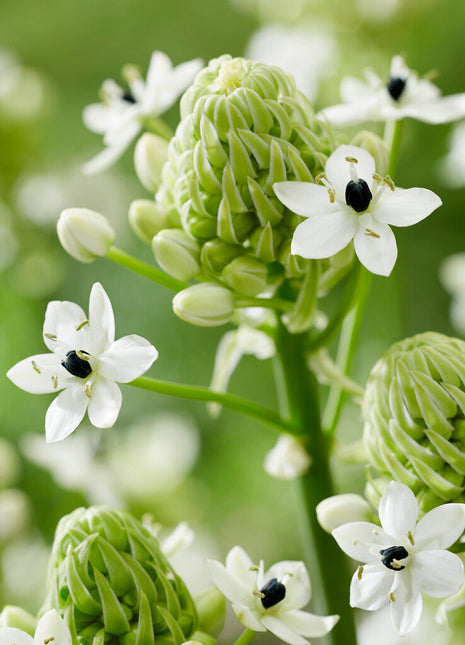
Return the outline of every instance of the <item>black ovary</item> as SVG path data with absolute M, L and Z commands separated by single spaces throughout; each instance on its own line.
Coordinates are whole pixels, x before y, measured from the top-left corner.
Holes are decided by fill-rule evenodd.
M 347 183 L 345 194 L 346 204 L 352 207 L 357 212 L 362 212 L 367 210 L 372 198 L 372 194 L 366 181 L 359 178 L 357 182 L 352 180 Z
M 406 80 L 398 77 L 390 77 L 387 85 L 387 89 L 391 97 L 396 101 L 398 101 L 404 90 L 406 85 Z
M 382 563 L 388 568 L 395 571 L 399 571 L 405 568 L 403 565 L 397 566 L 392 564 L 394 560 L 398 561 L 403 559 L 407 557 L 408 553 L 406 549 L 402 546 L 393 546 L 386 549 L 381 550 L 379 553 L 383 556 Z
M 282 600 L 283 600 L 286 594 L 286 589 L 284 585 L 280 582 L 278 582 L 277 578 L 273 578 L 259 591 L 264 595 L 261 599 L 262 604 L 265 609 L 267 609 L 275 605 Z
M 74 376 L 81 378 L 85 378 L 93 371 L 88 361 L 83 359 L 78 356 L 75 350 L 71 350 L 66 355 L 66 360 L 61 361 L 61 365 L 70 373 Z M 81 349 L 81 353 L 88 354 L 82 350 Z
M 122 99 L 127 102 L 130 103 L 134 104 L 136 103 L 136 99 L 133 97 L 131 93 L 127 92 L 123 94 Z

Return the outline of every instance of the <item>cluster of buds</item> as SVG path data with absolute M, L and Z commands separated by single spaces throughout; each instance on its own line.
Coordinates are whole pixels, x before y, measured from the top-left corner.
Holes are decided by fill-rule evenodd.
M 364 443 L 371 463 L 378 472 L 385 476 L 384 482 L 394 479 L 407 485 L 415 492 L 421 509 L 425 512 L 434 507 L 449 501 L 465 501 L 465 341 L 430 332 L 417 335 L 395 344 L 376 363 L 369 376 L 362 407 L 364 419 Z M 375 501 L 377 485 L 376 480 L 369 486 L 369 496 Z M 378 498 L 381 493 L 383 477 L 379 479 Z

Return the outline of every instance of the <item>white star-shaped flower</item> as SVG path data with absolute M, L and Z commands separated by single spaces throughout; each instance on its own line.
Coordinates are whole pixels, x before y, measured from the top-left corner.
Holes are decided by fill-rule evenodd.
M 369 610 L 376 610 L 390 602 L 391 619 L 397 633 L 404 634 L 412 630 L 420 619 L 422 608 L 422 592 L 434 598 L 443 598 L 457 592 L 464 583 L 463 564 L 458 556 L 445 550 L 461 536 L 465 527 L 465 505 L 450 503 L 435 508 L 429 512 L 418 522 L 418 505 L 414 494 L 407 486 L 391 481 L 381 499 L 379 507 L 380 526 L 367 522 L 352 522 L 336 528 L 332 533 L 342 550 L 353 559 L 366 564 L 357 569 L 351 581 L 350 596 L 351 606 Z
M 270 631 L 283 641 L 292 645 L 305 645 L 309 642 L 304 637 L 322 637 L 330 631 L 338 620 L 338 616 L 321 617 L 300 610 L 311 600 L 311 587 L 309 577 L 303 562 L 295 561 L 286 561 L 278 562 L 265 572 L 263 562 L 257 567 L 241 547 L 235 545 L 227 555 L 226 566 L 214 560 L 208 560 L 208 573 L 213 582 L 228 599 L 232 601 L 232 607 L 240 622 L 246 627 L 254 631 Z
M 77 428 L 87 411 L 90 422 L 98 428 L 112 427 L 118 417 L 122 398 L 120 389 L 116 383 L 128 383 L 143 374 L 152 364 L 158 355 L 157 350 L 145 339 L 137 335 L 129 335 L 114 341 L 115 327 L 113 311 L 107 294 L 99 283 L 94 283 L 90 295 L 88 319 L 79 305 L 66 301 L 51 301 L 47 307 L 43 331 L 44 341 L 51 353 L 35 355 L 23 360 L 10 369 L 7 375 L 14 384 L 30 393 L 52 393 L 61 391 L 48 408 L 45 421 L 46 441 L 51 442 L 62 440 Z
M 68 627 L 64 621 L 59 615 L 56 610 L 52 609 L 45 614 L 38 623 L 34 637 L 20 629 L 9 627 L 0 628 L 0 645 L 43 645 L 46 643 L 57 645 L 72 645 L 72 638 Z
M 306 182 L 281 182 L 273 185 L 274 191 L 282 203 L 292 211 L 308 219 L 299 224 L 294 233 L 291 246 L 291 253 L 310 259 L 320 259 L 332 256 L 342 250 L 353 238 L 355 251 L 361 263 L 372 272 L 386 277 L 392 272 L 397 256 L 397 247 L 394 235 L 389 225 L 405 227 L 420 222 L 443 203 L 433 191 L 421 188 L 402 189 L 395 186 L 390 178 L 381 178 L 375 171 L 375 161 L 368 152 L 355 146 L 342 145 L 330 156 L 326 164 L 324 186 Z
M 84 109 L 83 120 L 86 127 L 95 133 L 104 135 L 105 149 L 83 166 L 84 173 L 91 174 L 103 171 L 114 163 L 121 156 L 141 130 L 145 119 L 157 117 L 169 109 L 188 86 L 201 68 L 203 63 L 199 58 L 181 64 L 174 68 L 168 56 L 160 51 L 155 51 L 152 55 L 145 82 L 134 66 L 125 67 L 125 75 L 129 88 L 127 93 L 112 80 L 108 79 L 103 83 L 101 91 L 103 102 L 89 105 Z
M 431 124 L 440 124 L 454 121 L 465 117 L 465 93 L 442 97 L 439 88 L 427 79 L 419 78 L 417 73 L 407 67 L 403 58 L 397 55 L 392 58 L 388 82 L 383 80 L 370 69 L 365 70 L 365 81 L 349 76 L 342 79 L 340 92 L 343 103 L 322 110 L 318 116 L 325 119 L 338 126 L 346 126 L 368 121 L 380 121 L 399 120 L 409 117 Z
M 269 475 L 278 479 L 290 480 L 302 476 L 309 468 L 312 462 L 312 458 L 306 451 L 302 443 L 297 438 L 283 432 L 280 436 L 274 448 L 267 453 L 264 460 L 264 469 Z

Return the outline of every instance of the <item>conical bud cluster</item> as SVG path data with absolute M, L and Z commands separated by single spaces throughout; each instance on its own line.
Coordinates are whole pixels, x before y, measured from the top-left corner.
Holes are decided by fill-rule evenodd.
M 365 421 L 364 442 L 371 463 L 380 473 L 407 485 L 416 493 L 421 509 L 425 511 L 446 501 L 465 501 L 465 342 L 436 333 L 428 332 L 406 339 L 392 346 L 378 361 L 369 375 L 362 408 Z
M 93 507 L 88 509 L 79 508 L 59 522 L 55 537 L 49 573 L 49 593 L 44 610 L 55 607 L 64 618 L 70 628 L 74 642 L 84 645 L 155 645 L 179 645 L 189 639 L 195 629 L 197 619 L 193 602 L 184 583 L 174 572 L 162 553 L 158 542 L 141 523 L 128 513 L 103 507 Z
M 199 272 L 211 280 L 220 280 L 237 292 L 249 296 L 259 294 L 266 287 L 283 279 L 297 280 L 297 288 L 310 262 L 290 255 L 290 241 L 300 218 L 286 209 L 275 196 L 272 186 L 276 182 L 296 180 L 310 182 L 323 170 L 327 157 L 334 147 L 330 136 L 315 118 L 310 102 L 296 89 L 294 79 L 279 68 L 226 55 L 212 61 L 199 74 L 181 100 L 181 122 L 169 146 L 168 159 L 162 171 L 162 182 L 156 196 L 156 202 L 167 217 L 170 226 L 181 228 L 197 245 L 196 257 L 200 257 Z M 244 272 L 253 271 L 254 280 L 244 279 Z M 250 259 L 242 263 L 237 262 L 238 257 Z

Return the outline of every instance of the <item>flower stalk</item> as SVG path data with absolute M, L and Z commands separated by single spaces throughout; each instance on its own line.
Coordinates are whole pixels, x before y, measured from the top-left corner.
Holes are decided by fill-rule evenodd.
M 250 629 L 245 629 L 243 632 L 234 643 L 233 645 L 249 645 L 249 644 L 255 636 L 256 632 Z

